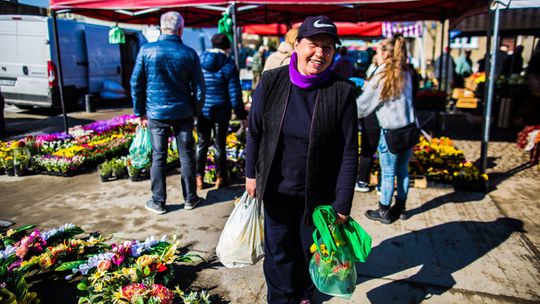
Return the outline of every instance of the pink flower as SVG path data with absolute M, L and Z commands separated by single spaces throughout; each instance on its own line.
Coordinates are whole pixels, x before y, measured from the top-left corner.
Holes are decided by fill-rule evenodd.
M 166 287 L 160 284 L 154 284 L 152 287 L 152 295 L 159 298 L 161 300 L 161 304 L 172 304 L 174 296 L 173 292 Z
M 139 283 L 135 283 L 122 287 L 122 297 L 128 300 L 130 300 L 135 296 L 142 296 L 145 292 L 145 291 L 148 287 L 147 285 Z
M 110 260 L 102 260 L 98 262 L 97 268 L 101 270 L 107 270 L 111 268 L 112 264 Z

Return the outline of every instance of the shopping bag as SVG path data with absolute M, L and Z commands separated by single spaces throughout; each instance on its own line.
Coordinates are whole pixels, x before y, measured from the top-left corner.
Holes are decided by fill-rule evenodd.
M 147 168 L 151 161 L 152 146 L 150 139 L 150 132 L 146 126 L 139 126 L 136 131 L 135 136 L 129 148 L 129 155 L 131 162 L 131 164 L 134 168 L 139 169 Z
M 309 269 L 310 275 L 314 284 L 320 292 L 333 296 L 342 297 L 348 299 L 352 296 L 356 286 L 357 275 L 352 252 L 348 246 L 340 246 L 335 251 L 330 254 L 322 240 L 318 240 L 318 246 L 320 250 L 315 251 L 310 262 Z
M 216 250 L 216 254 L 223 265 L 229 268 L 238 268 L 248 266 L 254 264 L 263 257 L 264 253 L 263 241 L 264 237 L 263 230 L 264 224 L 262 210 L 262 203 L 257 202 L 257 200 L 248 196 L 246 191 L 241 198 L 236 204 L 225 225 L 221 234 Z
M 336 225 L 335 222 L 337 218 L 335 211 L 331 206 L 318 206 L 313 213 L 313 221 L 315 226 L 315 230 L 313 236 L 314 243 L 312 247 L 313 255 L 310 262 L 309 269 L 310 275 L 314 284 L 319 291 L 326 294 L 350 299 L 355 289 L 356 283 L 356 273 L 355 262 L 364 262 L 369 254 L 371 249 L 371 238 L 357 222 L 350 218 L 342 225 Z

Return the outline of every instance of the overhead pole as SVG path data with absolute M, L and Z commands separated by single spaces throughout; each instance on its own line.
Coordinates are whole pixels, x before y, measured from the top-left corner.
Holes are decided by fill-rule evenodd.
M 65 133 L 69 135 L 69 129 L 68 120 L 66 112 L 66 108 L 64 99 L 63 84 L 63 73 L 61 60 L 60 53 L 60 48 L 58 31 L 56 10 L 52 9 L 51 12 L 52 14 L 53 28 L 55 47 L 55 52 L 57 60 L 56 64 L 57 68 L 57 72 L 59 89 L 60 98 L 63 115 L 64 127 Z M 54 94 L 53 97 L 54 99 Z
M 491 8 L 494 9 L 493 34 L 493 38 L 490 51 L 491 55 L 489 74 L 487 85 L 487 94 L 483 120 L 481 150 L 481 172 L 485 174 L 487 167 L 488 146 L 490 129 L 491 114 L 494 91 L 495 79 L 495 68 L 496 64 L 499 34 L 500 5 L 501 5 L 500 1 L 494 0 L 491 5 Z
M 236 17 L 237 11 L 236 4 L 234 1 L 230 6 L 230 13 L 232 17 L 233 37 L 233 51 L 235 62 L 236 68 L 237 66 L 238 71 L 240 71 L 239 52 L 238 47 L 238 30 Z
M 443 72 L 447 72 L 445 73 L 448 74 L 448 71 L 445 71 L 443 67 L 445 63 L 444 60 L 444 40 L 445 24 L 445 20 L 447 20 L 443 17 L 440 22 L 441 22 L 442 26 L 441 27 L 441 36 L 440 47 L 441 53 L 439 65 L 439 73 L 440 77 L 438 87 L 439 90 L 442 90 L 443 82 L 443 78 L 444 80 L 447 76 L 447 75 L 443 75 Z

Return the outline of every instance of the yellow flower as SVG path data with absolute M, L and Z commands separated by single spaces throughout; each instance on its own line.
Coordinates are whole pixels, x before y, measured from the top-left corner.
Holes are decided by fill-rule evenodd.
M 314 253 L 317 249 L 316 245 L 317 244 L 313 243 L 310 248 L 310 253 Z
M 137 259 L 136 264 L 141 268 L 143 268 L 150 265 L 154 262 L 154 257 L 149 255 L 145 255 L 141 256 Z

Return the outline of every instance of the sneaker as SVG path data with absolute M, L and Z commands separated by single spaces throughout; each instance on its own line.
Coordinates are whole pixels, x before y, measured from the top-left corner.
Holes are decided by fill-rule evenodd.
M 373 210 L 369 210 L 365 212 L 365 216 L 371 220 L 383 222 L 381 223 L 385 224 L 390 224 L 392 223 L 392 219 L 389 210 L 389 206 L 381 205 L 383 204 L 379 203 L 379 209 Z
M 360 192 L 368 192 L 370 191 L 369 184 L 362 181 L 358 181 L 355 186 L 355 191 Z
M 184 204 L 184 209 L 189 210 L 191 210 L 195 208 L 202 200 L 201 198 L 197 198 L 195 201 L 191 202 L 185 201 Z
M 162 214 L 166 213 L 166 211 L 163 207 L 162 204 L 156 204 L 154 201 L 150 200 L 146 203 L 146 209 L 147 209 L 157 214 Z

